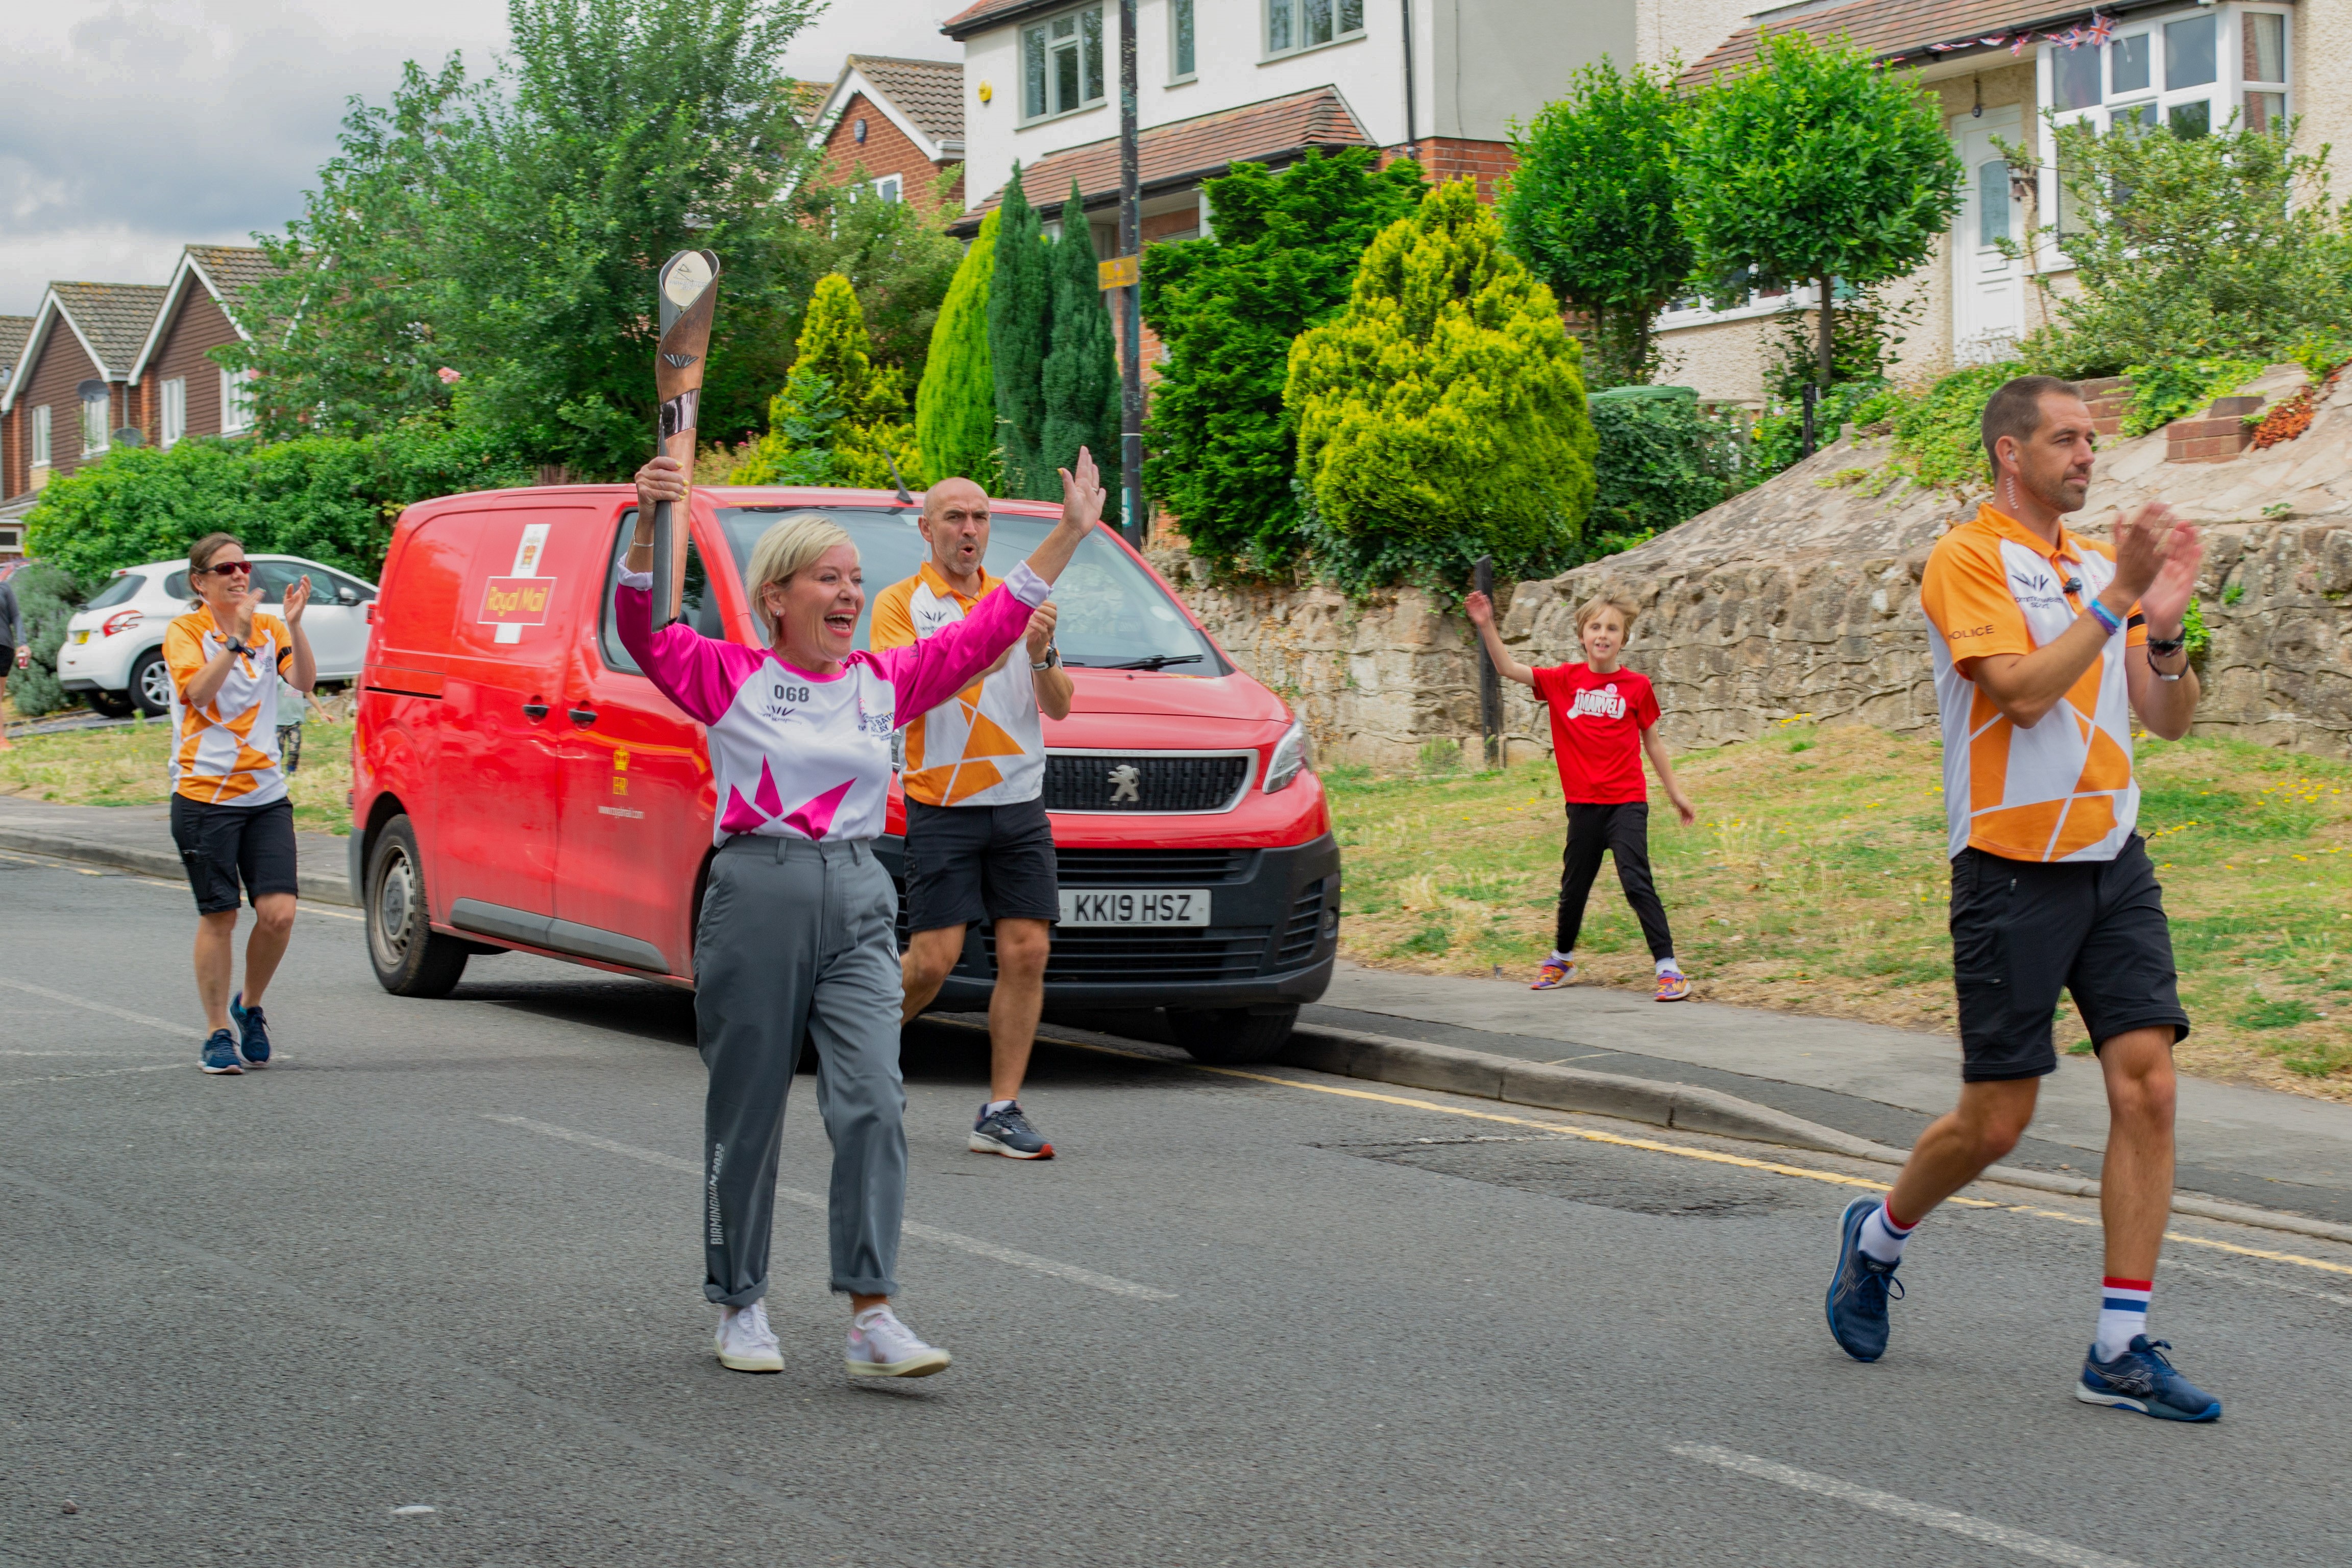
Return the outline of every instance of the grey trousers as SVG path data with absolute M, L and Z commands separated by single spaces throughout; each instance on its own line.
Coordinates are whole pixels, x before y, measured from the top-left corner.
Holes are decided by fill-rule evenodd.
M 892 1295 L 906 1185 L 905 1100 L 898 1061 L 902 980 L 895 940 L 896 898 L 889 877 L 865 841 L 824 842 L 738 835 L 715 855 L 699 915 L 695 962 L 698 1047 L 709 1075 L 706 1107 L 704 1218 L 708 1299 L 722 1305 L 746 1306 L 766 1294 L 782 1116 L 803 1040 L 819 1050 L 818 1108 L 834 1151 L 828 1203 L 832 1289 L 851 1294 Z

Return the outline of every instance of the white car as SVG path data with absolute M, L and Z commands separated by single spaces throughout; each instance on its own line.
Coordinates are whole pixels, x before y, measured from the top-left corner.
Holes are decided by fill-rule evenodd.
M 126 717 L 135 709 L 152 718 L 168 715 L 173 692 L 161 646 L 171 621 L 193 606 L 185 557 L 121 569 L 70 618 L 57 672 L 63 689 L 82 696 L 93 710 L 111 717 Z M 285 590 L 307 574 L 313 594 L 303 621 L 321 682 L 351 682 L 363 668 L 369 629 L 367 606 L 378 597 L 376 585 L 317 563 L 291 555 L 252 555 L 264 602 L 281 615 Z

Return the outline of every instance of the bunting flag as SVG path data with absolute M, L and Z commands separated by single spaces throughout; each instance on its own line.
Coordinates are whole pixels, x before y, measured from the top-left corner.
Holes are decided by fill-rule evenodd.
M 2087 25 L 2072 26 L 2063 34 L 2039 34 L 2041 40 L 2065 47 L 2070 52 L 2084 46 L 2098 47 L 2109 41 L 2116 25 L 2113 19 L 2094 11 Z M 1926 48 L 1933 54 L 1979 47 L 1996 47 L 2006 44 L 2014 58 L 2037 39 L 2031 28 L 2017 33 L 1983 36 L 1956 42 L 1928 44 Z

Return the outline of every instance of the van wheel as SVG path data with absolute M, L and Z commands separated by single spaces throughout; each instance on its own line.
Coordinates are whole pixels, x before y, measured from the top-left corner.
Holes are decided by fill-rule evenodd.
M 142 655 L 134 664 L 131 672 L 127 699 L 149 719 L 163 717 L 171 713 L 173 690 L 171 672 L 162 648 L 158 647 Z
M 100 689 L 85 691 L 82 695 L 88 706 L 100 716 L 110 719 L 122 719 L 131 717 L 134 705 L 132 700 L 126 692 L 110 691 Z
M 366 876 L 365 921 L 371 963 L 383 988 L 397 996 L 444 997 L 459 983 L 469 954 L 469 944 L 431 931 L 421 864 L 411 820 L 403 814 L 384 825 L 371 853 Z
M 1196 1060 L 1213 1065 L 1233 1065 L 1263 1061 L 1275 1054 L 1288 1038 L 1299 1010 L 1293 1006 L 1267 1013 L 1245 1008 L 1203 1009 L 1167 1008 L 1164 1013 L 1176 1043 Z

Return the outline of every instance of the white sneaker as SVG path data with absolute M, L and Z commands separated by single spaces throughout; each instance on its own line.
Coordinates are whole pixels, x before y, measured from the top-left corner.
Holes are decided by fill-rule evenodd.
M 780 1373 L 783 1368 L 777 1338 L 768 1323 L 762 1302 L 755 1301 L 742 1308 L 721 1307 L 716 1339 L 716 1352 L 720 1363 L 733 1370 L 753 1373 Z
M 926 1376 L 946 1369 L 952 1360 L 947 1351 L 928 1344 L 898 1319 L 887 1304 L 867 1309 L 855 1316 L 847 1337 L 846 1367 L 852 1376 L 902 1377 Z

